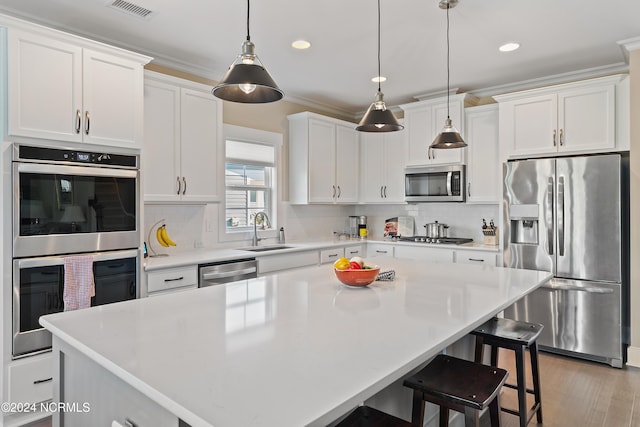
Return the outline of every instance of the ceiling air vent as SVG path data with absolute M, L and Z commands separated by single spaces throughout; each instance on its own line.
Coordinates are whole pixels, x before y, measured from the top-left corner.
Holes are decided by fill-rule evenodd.
M 109 1 L 108 6 L 112 8 L 125 13 L 129 15 L 139 17 L 137 18 L 149 19 L 153 15 L 153 11 L 150 10 L 143 7 L 127 1 L 120 0 Z

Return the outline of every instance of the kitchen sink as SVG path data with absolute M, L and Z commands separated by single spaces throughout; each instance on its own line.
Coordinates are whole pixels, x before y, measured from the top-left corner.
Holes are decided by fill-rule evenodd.
M 252 247 L 240 248 L 240 250 L 256 252 L 263 252 L 268 251 L 285 249 L 292 248 L 292 246 L 282 245 L 272 245 L 268 246 L 264 246 Z

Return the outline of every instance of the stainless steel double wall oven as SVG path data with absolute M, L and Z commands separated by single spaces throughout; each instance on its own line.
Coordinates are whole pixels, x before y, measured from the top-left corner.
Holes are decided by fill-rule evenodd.
M 13 358 L 49 350 L 51 346 L 51 335 L 39 325 L 38 320 L 42 315 L 63 311 L 64 258 L 71 255 L 92 255 L 96 297 L 91 298 L 91 306 L 137 298 L 139 294 L 138 286 L 140 273 L 139 156 L 39 147 L 14 144 L 12 164 L 13 201 L 12 206 L 13 240 Z

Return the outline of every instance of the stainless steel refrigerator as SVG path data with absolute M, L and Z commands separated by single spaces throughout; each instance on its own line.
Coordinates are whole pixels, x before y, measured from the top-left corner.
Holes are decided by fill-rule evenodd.
M 626 361 L 626 349 L 629 341 L 628 192 L 628 157 L 617 154 L 510 161 L 504 165 L 504 266 L 551 271 L 555 274 L 553 279 L 506 310 L 505 317 L 540 323 L 545 326 L 537 344 L 544 350 L 606 363 L 621 368 Z

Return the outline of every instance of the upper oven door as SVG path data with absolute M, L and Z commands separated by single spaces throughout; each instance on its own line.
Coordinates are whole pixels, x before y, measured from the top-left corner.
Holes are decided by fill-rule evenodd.
M 95 167 L 13 162 L 13 258 L 20 257 L 137 248 L 139 244 L 139 218 L 138 211 L 139 191 L 138 170 Z

